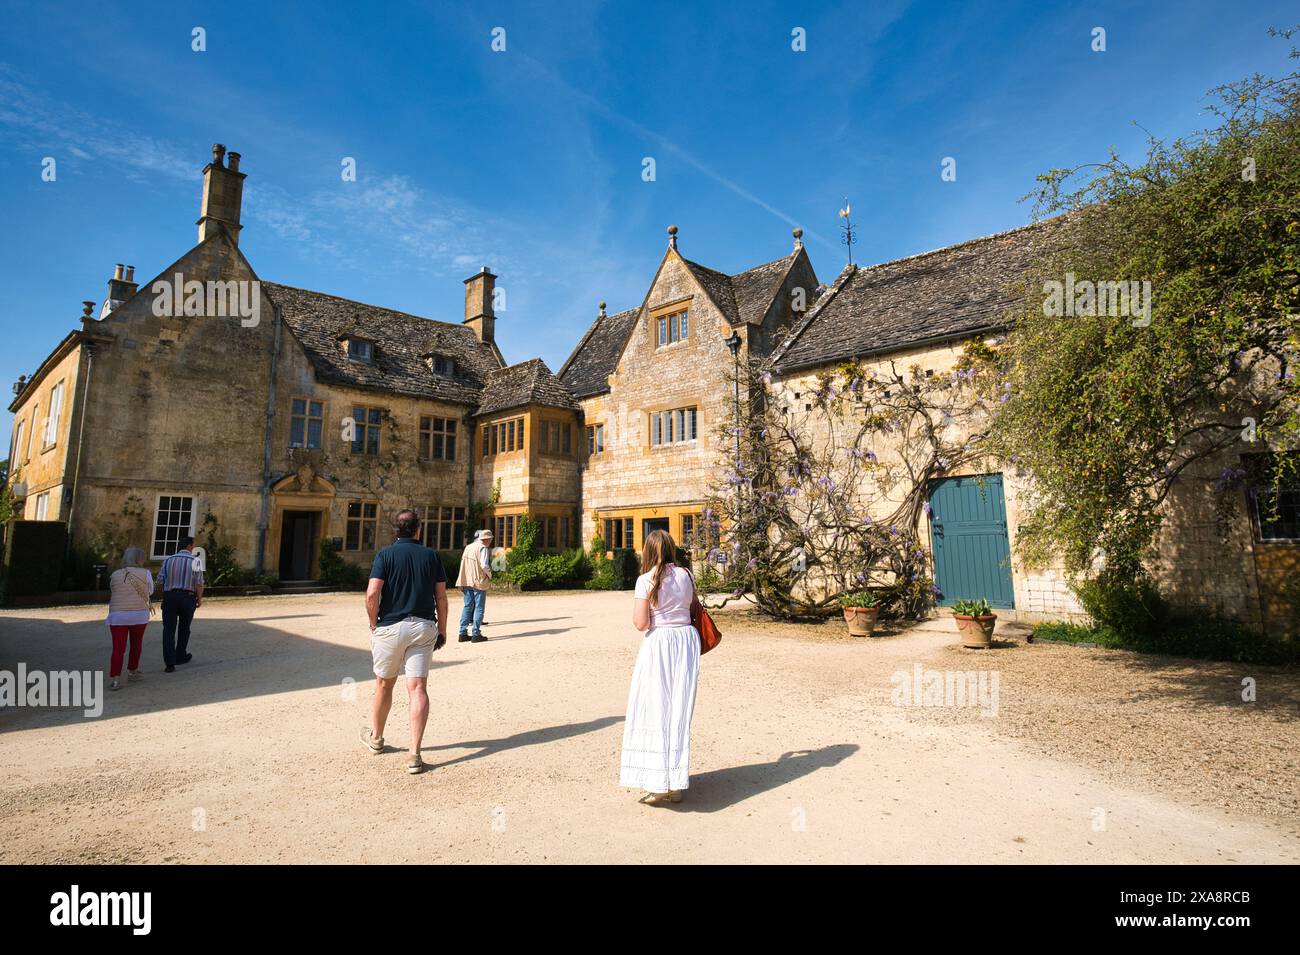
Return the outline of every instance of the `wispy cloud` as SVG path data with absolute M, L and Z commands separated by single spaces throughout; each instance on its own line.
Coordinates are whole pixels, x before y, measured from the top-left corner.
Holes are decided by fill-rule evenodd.
M 742 199 L 760 208 L 790 225 L 803 227 L 805 235 L 830 248 L 837 249 L 837 244 L 814 230 L 809 229 L 796 219 L 716 170 L 670 139 L 612 108 L 596 97 L 570 84 L 543 63 L 525 53 L 513 53 L 527 64 L 532 71 L 572 100 L 583 104 L 587 109 L 653 143 L 659 149 L 678 158 L 708 178 L 727 189 Z
M 177 179 L 192 179 L 194 159 L 185 157 L 173 144 L 131 130 L 51 98 L 21 81 L 10 66 L 0 63 L 0 133 L 17 148 L 38 155 L 53 155 L 57 159 L 61 150 L 82 161 L 110 161 L 134 175 L 155 177 L 161 175 Z

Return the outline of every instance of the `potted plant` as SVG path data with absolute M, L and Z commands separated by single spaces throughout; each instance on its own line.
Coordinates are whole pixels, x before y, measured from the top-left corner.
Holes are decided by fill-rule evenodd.
M 875 628 L 879 612 L 878 597 L 870 591 L 859 591 L 842 594 L 840 601 L 846 623 L 851 636 L 871 636 Z
M 986 597 L 978 600 L 959 600 L 953 606 L 952 611 L 964 648 L 986 649 L 992 646 L 992 638 L 997 618 L 990 607 Z

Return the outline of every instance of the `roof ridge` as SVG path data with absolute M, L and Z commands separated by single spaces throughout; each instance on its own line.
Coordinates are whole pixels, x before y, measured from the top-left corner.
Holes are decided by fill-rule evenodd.
M 348 297 L 273 281 L 262 280 L 263 284 L 275 287 L 279 287 L 306 294 L 324 297 L 370 309 L 378 309 L 398 315 L 455 329 L 464 328 L 464 323 L 455 323 L 420 315 L 389 307 L 365 302 Z
M 774 264 L 788 260 L 793 264 L 793 260 L 798 254 L 798 248 L 787 255 L 770 260 L 740 271 L 729 276 L 730 278 L 734 279 L 749 273 Z
M 938 254 L 950 252 L 979 243 L 1012 235 L 1025 231 L 1038 228 L 1047 223 L 1067 218 L 1074 213 L 1062 213 L 1062 214 L 1004 230 L 906 256 L 869 265 L 856 267 L 861 271 L 868 272 L 888 266 L 908 262 Z

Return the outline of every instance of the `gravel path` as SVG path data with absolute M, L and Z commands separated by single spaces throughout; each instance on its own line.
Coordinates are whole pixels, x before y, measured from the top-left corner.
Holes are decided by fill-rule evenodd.
M 399 751 L 369 758 L 354 739 L 370 703 L 369 658 L 359 597 L 337 595 L 213 600 L 200 611 L 191 647 L 196 660 L 170 676 L 161 672 L 159 624 L 146 634 L 145 680 L 108 696 L 104 716 L 90 721 L 69 710 L 0 709 L 0 862 L 441 862 L 1300 862 L 1296 758 L 1300 750 L 1300 675 L 1273 668 L 1212 664 L 1024 642 L 1011 627 L 1006 648 L 980 652 L 957 649 L 950 621 L 937 621 L 880 639 L 852 640 L 837 626 L 778 626 L 742 612 L 719 614 L 725 643 L 704 659 L 692 746 L 692 789 L 676 808 L 648 808 L 616 785 L 623 710 L 636 645 L 627 593 L 492 596 L 486 644 L 451 644 L 436 657 L 424 758 L 435 770 L 407 777 Z M 0 670 L 106 667 L 108 638 L 99 607 L 0 612 Z M 915 680 L 918 666 L 923 686 L 928 671 L 997 674 L 996 716 L 988 694 L 980 706 L 901 706 L 890 698 Z M 399 688 L 387 739 L 395 748 L 406 742 L 406 694 Z M 1258 703 L 1240 702 L 1242 677 L 1257 681 Z

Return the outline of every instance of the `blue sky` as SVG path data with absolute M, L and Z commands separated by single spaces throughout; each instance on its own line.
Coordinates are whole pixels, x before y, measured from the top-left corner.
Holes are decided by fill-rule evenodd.
M 859 225 L 856 261 L 884 261 L 1026 223 L 1035 175 L 1049 168 L 1103 158 L 1108 145 L 1137 157 L 1146 133 L 1176 135 L 1203 127 L 1206 89 L 1251 73 L 1283 71 L 1288 47 L 1265 30 L 1297 21 L 1294 2 L 1043 3 L 859 1 L 850 3 L 528 4 L 0 3 L 0 269 L 6 301 L 0 313 L 0 380 L 30 372 L 78 320 L 81 299 L 102 300 L 115 261 L 134 264 L 141 281 L 156 275 L 195 242 L 202 169 L 215 141 L 243 154 L 246 187 L 241 245 L 263 278 L 458 322 L 465 278 L 487 263 L 507 294 L 496 334 L 509 362 L 540 355 L 557 371 L 604 299 L 612 311 L 639 305 L 675 222 L 683 255 L 729 273 L 787 254 L 792 224 L 801 226 L 818 275 L 829 282 L 845 263 L 836 211 L 848 195 Z M 342 157 L 356 158 L 358 181 L 341 181 Z M 57 159 L 57 182 L 40 180 L 45 156 Z M 944 156 L 957 159 L 956 182 L 939 176 Z M 194 27 L 206 29 L 206 53 L 190 49 Z M 1106 52 L 1093 52 L 1091 30 L 1106 29 Z M 505 28 L 506 51 L 491 50 L 493 28 Z M 656 181 L 642 181 L 643 158 L 656 159 Z M 806 52 L 790 48 L 795 27 L 806 30 Z

